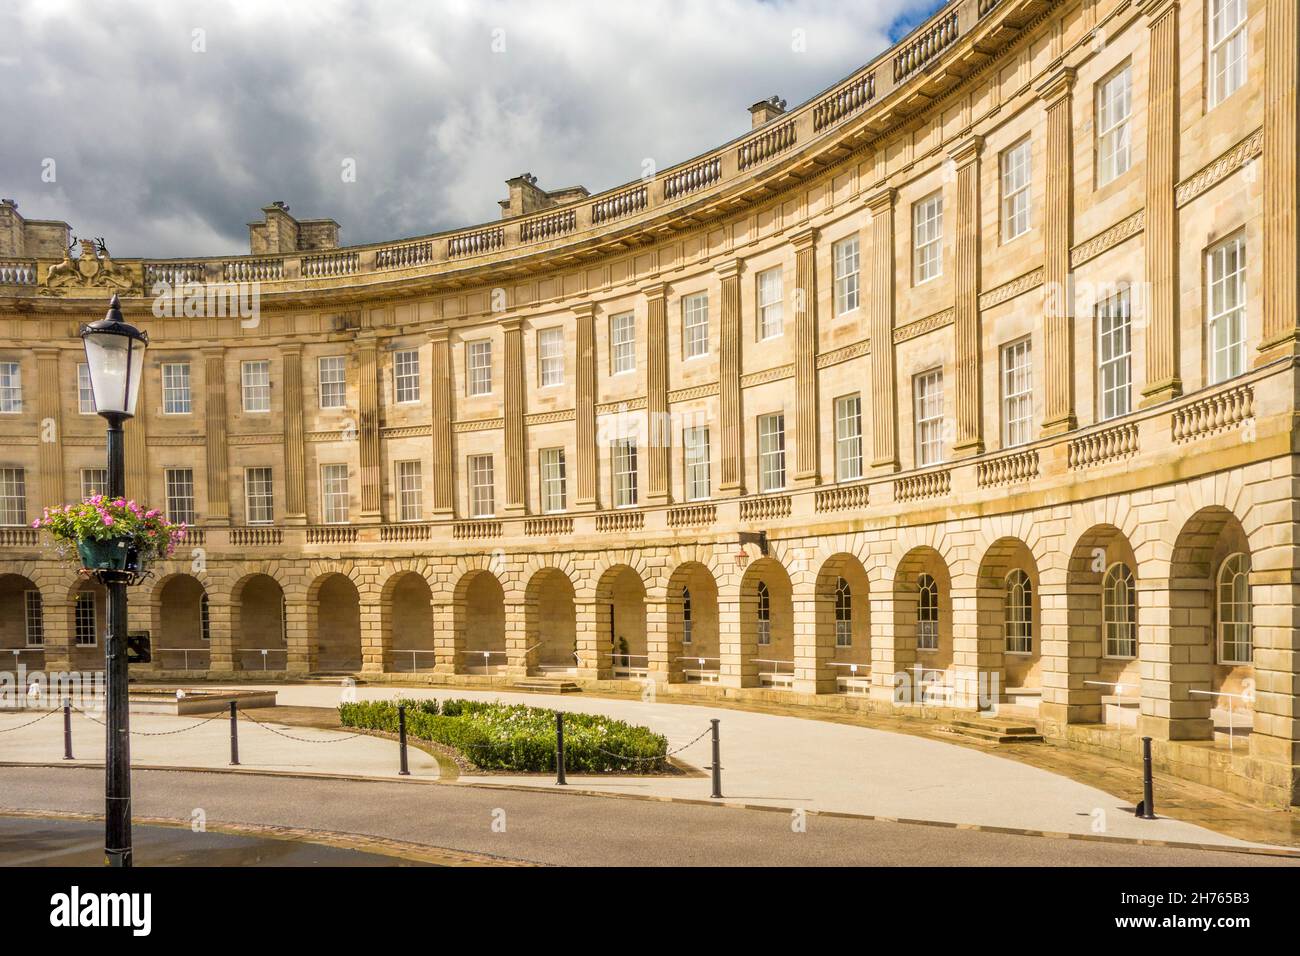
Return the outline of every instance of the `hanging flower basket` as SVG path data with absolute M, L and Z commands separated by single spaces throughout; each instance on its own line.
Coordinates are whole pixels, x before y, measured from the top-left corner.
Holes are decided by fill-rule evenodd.
M 76 542 L 77 551 L 81 560 L 82 567 L 88 570 L 102 570 L 136 572 L 141 570 L 138 550 L 134 538 L 123 537 L 105 540 L 83 539 Z
M 82 502 L 45 510 L 43 517 L 33 522 L 33 527 L 48 531 L 59 555 L 89 571 L 109 571 L 144 574 L 151 563 L 171 556 L 177 544 L 184 540 L 187 528 L 182 524 L 171 524 L 157 509 L 145 509 L 133 501 L 96 495 Z

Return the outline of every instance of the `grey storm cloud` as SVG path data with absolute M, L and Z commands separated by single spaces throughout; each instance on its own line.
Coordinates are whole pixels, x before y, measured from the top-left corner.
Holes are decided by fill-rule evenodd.
M 285 200 L 301 218 L 336 218 L 348 244 L 417 235 L 495 219 L 506 179 L 527 170 L 546 188 L 580 184 L 595 192 L 637 178 L 647 158 L 660 169 L 727 141 L 748 128 L 748 105 L 775 94 L 800 103 L 871 59 L 905 28 L 942 4 L 939 0 L 876 0 L 867 4 L 818 0 L 664 0 L 433 2 L 290 0 L 237 2 L 9 0 L 0 10 L 0 84 L 5 89 L 4 134 L 0 141 L 0 195 L 16 199 L 28 218 L 66 219 L 80 235 L 105 236 L 117 256 L 221 255 L 246 249 L 246 225 L 271 200 Z M 47 160 L 54 160 L 55 182 L 41 179 Z M 355 182 L 344 182 L 343 167 L 355 163 Z

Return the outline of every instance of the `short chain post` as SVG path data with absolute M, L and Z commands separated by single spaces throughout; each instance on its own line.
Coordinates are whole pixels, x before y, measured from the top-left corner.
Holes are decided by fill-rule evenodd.
M 1155 819 L 1153 796 L 1152 756 L 1151 750 L 1152 744 L 1152 738 L 1147 736 L 1142 738 L 1143 750 L 1143 800 L 1140 815 L 1143 819 Z
M 711 768 L 712 786 L 711 798 L 716 799 L 722 798 L 721 785 L 720 741 L 718 719 L 711 719 L 712 754 L 712 764 Z
M 556 710 L 556 785 L 566 785 L 564 741 L 564 713 Z
M 230 766 L 239 766 L 237 719 L 237 702 L 232 700 L 230 703 Z
M 400 764 L 399 775 L 410 775 L 408 764 L 407 737 L 406 720 L 406 710 L 405 705 L 399 704 L 398 708 L 399 722 L 399 746 Z
M 70 698 L 64 698 L 63 705 L 64 737 L 64 745 L 65 753 L 63 759 L 68 760 L 74 759 L 72 749 L 71 710 Z

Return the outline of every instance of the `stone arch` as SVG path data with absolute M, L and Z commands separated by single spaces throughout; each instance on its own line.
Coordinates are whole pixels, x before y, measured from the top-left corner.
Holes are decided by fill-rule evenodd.
M 380 593 L 381 636 L 383 651 L 384 669 L 402 672 L 432 671 L 436 666 L 434 621 L 431 589 L 428 578 L 422 569 L 408 568 L 396 570 L 386 579 Z
M 607 659 L 616 676 L 645 677 L 649 670 L 646 603 L 647 590 L 642 571 L 645 563 L 639 553 L 634 563 L 608 562 L 595 582 L 596 638 L 599 671 L 604 672 Z
M 18 571 L 0 573 L 0 672 L 18 673 L 20 664 L 29 670 L 42 670 L 45 665 L 45 623 L 47 611 L 41 589 L 31 577 Z
M 823 560 L 816 576 L 814 606 L 815 672 L 816 691 L 823 692 L 843 689 L 853 692 L 864 692 L 870 679 L 871 661 L 871 588 L 866 567 L 859 554 L 841 550 Z
M 488 569 L 484 566 L 470 567 L 457 579 L 452 598 L 453 614 L 454 647 L 459 655 L 454 668 L 457 673 L 488 674 L 504 673 L 506 666 L 505 593 L 498 576 Z
M 1136 726 L 1141 687 L 1140 644 L 1130 656 L 1121 644 L 1108 648 L 1103 601 L 1103 590 L 1108 574 L 1121 565 L 1129 569 L 1136 584 L 1141 578 L 1142 569 L 1128 535 L 1116 524 L 1102 523 L 1091 527 L 1080 535 L 1071 551 L 1067 572 L 1066 599 L 1068 638 L 1067 658 L 1064 669 L 1067 686 L 1066 721 L 1070 723 L 1090 723 L 1105 722 L 1123 726 Z M 1137 632 L 1140 638 L 1143 612 L 1140 595 L 1135 595 Z
M 1251 547 L 1244 525 L 1230 510 L 1218 504 L 1200 508 L 1182 524 L 1175 540 L 1169 567 L 1171 619 L 1168 631 L 1171 735 L 1179 739 L 1213 739 L 1215 726 L 1229 721 L 1226 699 L 1192 691 L 1245 694 L 1247 701 L 1234 700 L 1232 712 L 1248 719 L 1253 711 L 1253 653 L 1230 653 L 1238 635 L 1221 634 L 1221 609 L 1230 619 L 1236 610 L 1230 595 L 1220 593 L 1221 585 L 1231 589 L 1231 580 L 1225 580 L 1225 562 L 1237 555 L 1243 556 L 1237 563 L 1249 578 Z M 1250 590 L 1247 585 L 1247 612 L 1250 606 Z M 1246 613 L 1248 635 L 1251 617 Z
M 1043 637 L 1040 577 L 1038 563 L 1028 543 L 1020 538 L 1007 536 L 991 541 L 984 550 L 977 575 L 976 607 L 979 672 L 998 674 L 998 688 L 1021 691 L 1012 702 L 1036 707 L 1041 699 L 1031 691 L 1040 691 L 1042 685 Z
M 201 580 L 186 572 L 175 572 L 161 577 L 150 591 L 149 602 L 152 658 L 155 666 L 168 670 L 207 670 L 211 663 L 210 633 L 205 626 L 208 594 Z
M 775 548 L 772 555 L 749 562 L 739 583 L 739 622 L 741 686 L 763 686 L 792 687 L 795 655 L 793 617 L 793 587 L 785 565 L 775 557 Z
M 666 590 L 668 678 L 670 682 L 716 682 L 721 668 L 721 653 L 718 584 L 713 570 L 700 560 L 687 560 L 677 565 L 667 579 Z
M 308 633 L 315 636 L 312 651 L 314 669 L 320 671 L 353 673 L 361 670 L 363 659 L 361 625 L 361 593 L 351 574 L 335 569 L 333 565 L 327 565 L 311 582 L 307 593 Z
M 570 576 L 556 566 L 541 566 L 528 576 L 525 591 L 525 627 L 529 667 L 541 673 L 576 673 L 578 664 L 577 649 L 577 621 L 574 588 Z
M 942 552 L 932 545 L 917 545 L 906 552 L 897 565 L 892 580 L 894 612 L 893 630 L 894 664 L 895 674 L 906 672 L 907 685 L 914 690 L 901 699 L 914 702 L 932 698 L 939 690 L 923 690 L 922 685 L 951 688 L 953 663 L 953 623 L 952 574 Z
M 230 616 L 234 663 L 236 669 L 277 671 L 287 669 L 286 610 L 286 591 L 277 575 L 265 569 L 246 570 L 230 588 Z

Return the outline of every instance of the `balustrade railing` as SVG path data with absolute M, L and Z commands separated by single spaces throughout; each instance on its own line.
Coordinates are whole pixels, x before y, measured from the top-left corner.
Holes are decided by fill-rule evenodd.
M 977 484 L 981 487 L 997 486 L 1028 481 L 1039 476 L 1039 456 L 1037 451 L 1029 450 L 1005 455 L 979 462 L 977 466 Z
M 1127 423 L 1074 438 L 1068 442 L 1067 461 L 1069 469 L 1085 468 L 1130 457 L 1138 453 L 1139 448 L 1138 427 L 1133 423 Z
M 894 497 L 896 501 L 908 501 L 945 496 L 951 492 L 951 473 L 946 469 L 937 471 L 925 472 L 896 479 L 894 483 Z
M 204 283 L 206 279 L 206 268 L 204 264 L 195 262 L 186 263 L 164 262 L 162 263 L 144 263 L 143 270 L 145 291 L 149 292 L 156 284 L 161 283 L 174 287 L 195 283 Z
M 429 263 L 434 260 L 434 245 L 432 241 L 427 240 L 398 244 L 384 247 L 376 251 L 375 264 L 376 269 L 385 269 L 408 268 Z
M 520 240 L 525 243 L 559 237 L 575 230 L 577 223 L 576 210 L 567 209 L 523 221 L 520 225 Z
M 598 198 L 591 204 L 593 224 L 599 224 L 644 210 L 647 206 L 648 190 L 644 184 L 620 192 L 611 196 Z
M 794 146 L 797 140 L 797 128 L 794 120 L 789 120 L 763 132 L 737 147 L 738 168 L 742 170 L 748 169 Z
M 792 511 L 792 503 L 789 495 L 765 495 L 758 497 L 741 500 L 740 517 L 742 521 L 768 520 L 788 517 Z
M 1210 435 L 1239 425 L 1252 417 L 1254 404 L 1253 389 L 1247 384 L 1204 398 L 1174 410 L 1171 415 L 1171 431 L 1173 442 L 1179 443 Z
M 712 504 L 696 504 L 682 506 L 669 509 L 666 518 L 666 522 L 670 528 L 691 527 L 700 527 L 715 523 L 717 516 L 717 507 Z
M 530 536 L 551 536 L 571 534 L 574 528 L 574 522 L 571 516 L 554 515 L 528 519 L 524 522 L 524 534 Z
M 944 49 L 958 38 L 959 32 L 957 11 L 953 10 L 925 29 L 899 52 L 895 55 L 893 75 L 896 83 L 901 82 L 931 61 Z
M 873 72 L 851 80 L 840 88 L 824 96 L 815 106 L 813 112 L 813 121 L 814 131 L 819 132 L 856 113 L 875 100 L 875 74 Z
M 37 265 L 36 261 L 20 260 L 0 260 L 0 284 L 35 285 L 37 276 Z
M 223 267 L 223 278 L 228 282 L 245 282 L 276 281 L 284 278 L 284 259 L 239 259 L 227 260 Z
M 432 530 L 432 525 L 425 523 L 398 523 L 382 525 L 380 529 L 380 540 L 385 543 L 394 542 L 403 542 L 426 541 L 430 539 Z
M 596 519 L 596 530 L 603 533 L 608 532 L 634 531 L 641 530 L 644 526 L 644 513 L 637 510 L 629 510 L 625 511 L 616 511 L 597 514 Z
M 867 484 L 854 484 L 856 485 L 837 486 L 818 490 L 815 494 L 814 509 L 818 512 L 830 512 L 865 507 L 869 500 L 869 492 Z
M 306 528 L 306 544 L 346 544 L 355 543 L 358 539 L 359 528 L 348 526 L 315 526 Z
M 721 174 L 721 157 L 714 156 L 667 175 L 664 181 L 664 200 L 671 200 L 714 184 L 719 181 Z
M 279 545 L 283 543 L 283 529 L 274 527 L 244 527 L 240 528 L 231 528 L 229 532 L 229 541 L 231 545 L 243 547 L 256 546 L 268 546 Z
M 502 529 L 502 523 L 498 520 L 469 520 L 455 522 L 453 526 L 453 538 L 457 540 L 467 540 L 499 537 Z
M 306 256 L 301 259 L 301 275 L 305 278 L 318 278 L 351 275 L 358 271 L 360 260 L 359 253 L 342 251 Z
M 448 240 L 448 258 L 454 258 L 482 254 L 494 251 L 501 248 L 505 245 L 505 228 L 499 226 L 489 228 L 466 234 L 455 236 Z

